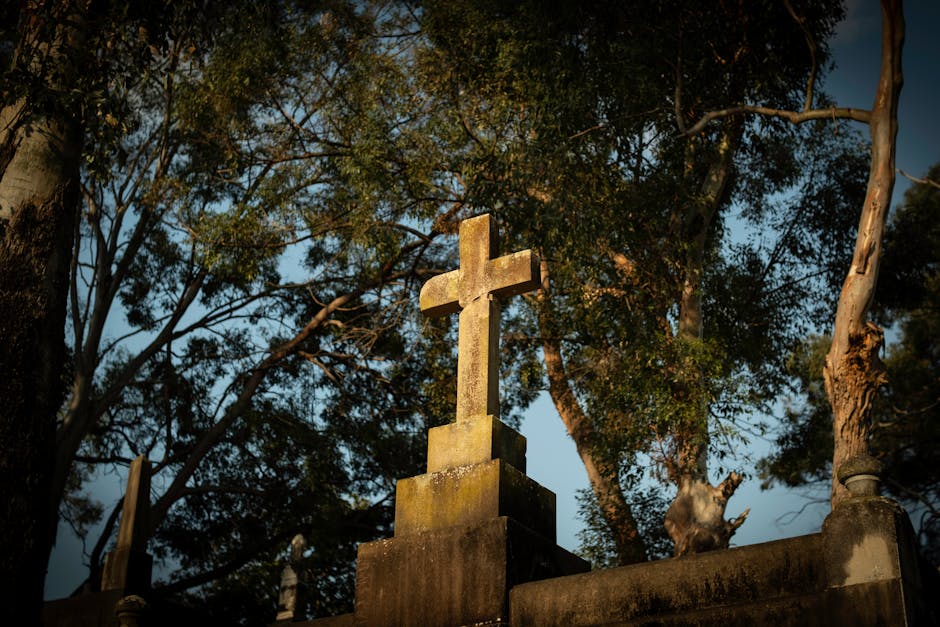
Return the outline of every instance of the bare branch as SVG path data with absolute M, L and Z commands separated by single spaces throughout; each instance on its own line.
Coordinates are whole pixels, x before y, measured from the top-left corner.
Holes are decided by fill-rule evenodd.
M 911 175 L 900 169 L 897 169 L 897 172 L 901 175 L 916 183 L 931 186 L 940 189 L 940 182 L 938 182 L 926 177 L 922 178 L 915 177 Z
M 811 59 L 811 67 L 807 82 L 804 106 L 803 111 L 809 111 L 812 107 L 815 78 L 818 68 L 817 47 L 810 31 L 806 25 L 806 21 L 805 17 L 799 16 L 794 9 L 790 0 L 782 0 L 785 7 L 790 15 L 797 23 L 803 32 L 809 51 Z
M 868 124 L 871 118 L 871 111 L 862 109 L 838 107 L 834 107 L 827 109 L 816 109 L 798 112 L 761 106 L 743 105 L 708 112 L 683 134 L 692 135 L 702 132 L 709 123 L 715 120 L 742 114 L 753 114 L 784 119 L 794 124 L 800 124 L 807 121 L 825 119 L 848 119 Z

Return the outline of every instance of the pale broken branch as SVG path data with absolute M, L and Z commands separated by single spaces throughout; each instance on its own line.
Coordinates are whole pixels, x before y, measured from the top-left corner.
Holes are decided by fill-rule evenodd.
M 935 188 L 940 189 L 940 182 L 935 181 L 927 177 L 921 178 L 916 177 L 900 169 L 896 169 L 898 173 L 903 176 L 915 183 L 931 186 Z

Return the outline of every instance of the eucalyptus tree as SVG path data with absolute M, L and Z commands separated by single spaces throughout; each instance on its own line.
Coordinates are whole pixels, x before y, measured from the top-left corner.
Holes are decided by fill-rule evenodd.
M 96 102 L 102 101 L 109 77 L 120 68 L 102 50 L 123 46 L 126 58 L 140 55 L 149 45 L 146 27 L 161 10 L 141 10 L 104 3 L 61 0 L 5 3 L 0 13 L 0 62 L 3 71 L 0 92 L 0 256 L 3 270 L 0 274 L 0 339 L 5 347 L 0 358 L 3 406 L 0 425 L 5 452 L 2 458 L 2 499 L 6 504 L 0 525 L 9 541 L 0 556 L 4 605 L 11 620 L 18 624 L 37 624 L 44 576 L 55 524 L 49 505 L 53 481 L 56 414 L 62 401 L 65 355 L 63 332 L 72 237 L 80 194 L 78 183 L 85 137 Z
M 888 383 L 873 400 L 870 441 L 871 453 L 884 463 L 883 490 L 907 506 L 925 554 L 933 563 L 940 561 L 940 479 L 935 471 L 938 439 L 938 380 L 938 289 L 938 229 L 935 218 L 940 204 L 940 167 L 933 166 L 922 181 L 905 192 L 904 201 L 893 212 L 886 226 L 883 261 L 873 312 L 878 324 L 893 327 L 895 339 L 888 343 L 884 364 Z M 789 486 L 824 485 L 831 481 L 833 456 L 833 416 L 825 390 L 823 367 L 832 339 L 825 335 L 810 337 L 791 358 L 791 367 L 800 384 L 797 393 L 788 401 L 785 421 L 773 453 L 761 462 L 761 471 L 765 484 L 781 483 Z
M 782 123 L 728 115 L 718 125 L 693 127 L 699 117 L 725 103 L 771 100 L 799 107 L 809 75 L 816 82 L 827 53 L 825 43 L 842 12 L 838 3 L 816 4 L 808 15 L 792 15 L 788 3 L 733 5 L 603 3 L 585 7 L 519 3 L 424 3 L 423 26 L 432 44 L 426 67 L 435 92 L 448 101 L 466 136 L 461 180 L 469 203 L 489 207 L 529 241 L 540 242 L 545 286 L 522 324 L 515 349 L 530 356 L 540 350 L 550 394 L 586 468 L 597 507 L 620 564 L 646 559 L 655 531 L 638 525 L 631 503 L 642 479 L 652 475 L 679 488 L 666 522 L 678 553 L 724 546 L 743 518 L 724 521 L 724 505 L 742 478 L 733 472 L 715 488 L 709 482 L 708 451 L 720 460 L 730 452 L 729 426 L 773 397 L 784 381 L 784 359 L 803 331 L 831 311 L 832 249 L 845 249 L 851 222 L 842 219 L 861 189 L 857 138 L 788 127 Z M 757 235 L 750 241 L 728 230 L 729 220 L 737 214 Z M 701 499 L 715 506 L 700 510 L 690 506 Z
M 905 25 L 901 0 L 881 0 L 881 52 L 879 77 L 871 109 L 835 106 L 827 102 L 818 103 L 815 97 L 814 82 L 818 65 L 818 37 L 808 28 L 809 14 L 797 12 L 788 2 L 787 9 L 804 30 L 806 44 L 812 63 L 802 109 L 754 99 L 733 106 L 707 111 L 687 132 L 703 130 L 710 122 L 747 115 L 768 116 L 799 124 L 812 120 L 843 119 L 864 123 L 869 129 L 871 155 L 865 197 L 860 210 L 855 244 L 849 269 L 843 281 L 833 327 L 831 344 L 823 371 L 827 395 L 834 415 L 833 430 L 834 441 L 831 504 L 836 506 L 850 495 L 839 479 L 839 468 L 853 457 L 867 455 L 873 401 L 879 388 L 887 382 L 879 355 L 884 341 L 882 330 L 868 319 L 877 284 L 885 226 L 895 180 L 895 159 L 899 100 L 903 82 L 902 61 Z
M 432 160 L 437 152 L 423 128 L 432 119 L 396 57 L 410 41 L 398 26 L 399 11 L 381 3 L 245 3 L 228 4 L 212 16 L 210 32 L 191 32 L 188 21 L 175 22 L 134 73 L 112 81 L 91 128 L 81 177 L 82 217 L 74 232 L 67 330 L 71 356 L 68 396 L 58 424 L 54 506 L 82 532 L 97 518 L 106 522 L 90 550 L 89 586 L 95 586 L 120 506 L 107 515 L 83 489 L 93 475 L 146 452 L 155 466 L 151 551 L 177 565 L 157 593 L 216 595 L 218 612 L 274 612 L 278 550 L 299 530 L 307 535 L 317 585 L 312 612 L 333 614 L 350 604 L 355 543 L 388 529 L 393 479 L 418 472 L 426 426 L 443 420 L 444 395 L 434 383 L 453 358 L 419 333 L 415 289 L 445 249 L 435 246 L 437 216 L 461 208 L 451 191 L 452 177 L 422 166 L 417 154 Z M 265 576 L 268 584 L 248 590 Z

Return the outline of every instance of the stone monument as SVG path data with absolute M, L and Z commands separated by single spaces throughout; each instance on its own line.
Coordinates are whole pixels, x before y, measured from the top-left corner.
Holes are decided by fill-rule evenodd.
M 303 535 L 297 533 L 291 541 L 291 547 L 289 561 L 282 572 L 276 621 L 294 621 L 299 617 L 303 602 L 304 591 L 297 573 L 306 545 L 306 541 Z
M 105 556 L 102 576 L 101 591 L 120 590 L 126 594 L 138 594 L 148 592 L 151 582 L 152 558 L 146 551 L 146 545 L 149 533 L 150 487 L 150 464 L 146 456 L 140 455 L 131 462 L 123 504 L 116 547 Z
M 140 455 L 130 464 L 115 548 L 105 556 L 99 590 L 89 589 L 77 596 L 45 602 L 43 609 L 42 624 L 46 627 L 134 627 L 142 625 L 167 623 L 146 622 L 156 608 L 157 615 L 171 616 L 159 602 L 156 607 L 150 606 L 152 558 L 147 552 L 146 547 L 150 530 L 150 488 L 151 466 L 146 456 Z M 184 621 L 185 614 L 174 613 L 173 624 L 182 627 L 193 623 Z
M 537 289 L 540 285 L 539 260 L 531 250 L 498 257 L 496 226 L 488 214 L 462 221 L 459 231 L 460 269 L 430 279 L 421 290 L 420 307 L 428 316 L 459 313 L 456 422 L 429 430 L 427 473 L 397 482 L 394 538 L 361 545 L 359 550 L 354 623 L 358 625 L 440 626 L 505 624 L 509 621 L 509 590 L 518 583 L 589 570 L 586 562 L 555 545 L 555 495 L 525 475 L 525 438 L 499 420 L 498 384 L 500 299 Z

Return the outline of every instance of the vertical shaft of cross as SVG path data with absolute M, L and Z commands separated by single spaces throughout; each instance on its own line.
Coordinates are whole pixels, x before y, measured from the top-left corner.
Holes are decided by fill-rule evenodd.
M 150 501 L 150 464 L 146 456 L 140 455 L 131 462 L 122 510 L 116 547 L 125 549 L 146 550 L 148 532 Z
M 146 456 L 142 455 L 132 461 L 129 469 L 116 546 L 106 555 L 102 573 L 101 590 L 121 589 L 128 593 L 137 593 L 149 589 L 151 581 L 152 557 L 145 551 L 149 533 L 150 491 L 150 463 Z
M 460 269 L 431 278 L 423 287 L 420 298 L 421 308 L 427 315 L 438 316 L 459 312 L 457 397 L 456 420 L 461 421 L 477 416 L 499 416 L 498 374 L 499 368 L 499 331 L 500 299 L 536 289 L 541 285 L 538 257 L 528 250 L 496 258 L 498 237 L 495 225 L 487 213 L 461 222 L 459 232 Z
M 499 391 L 498 379 L 499 357 L 499 330 L 500 302 L 487 294 L 469 303 L 459 314 L 457 392 L 458 399 L 456 417 L 460 421 L 475 416 L 483 416 L 488 415 L 499 416 Z

